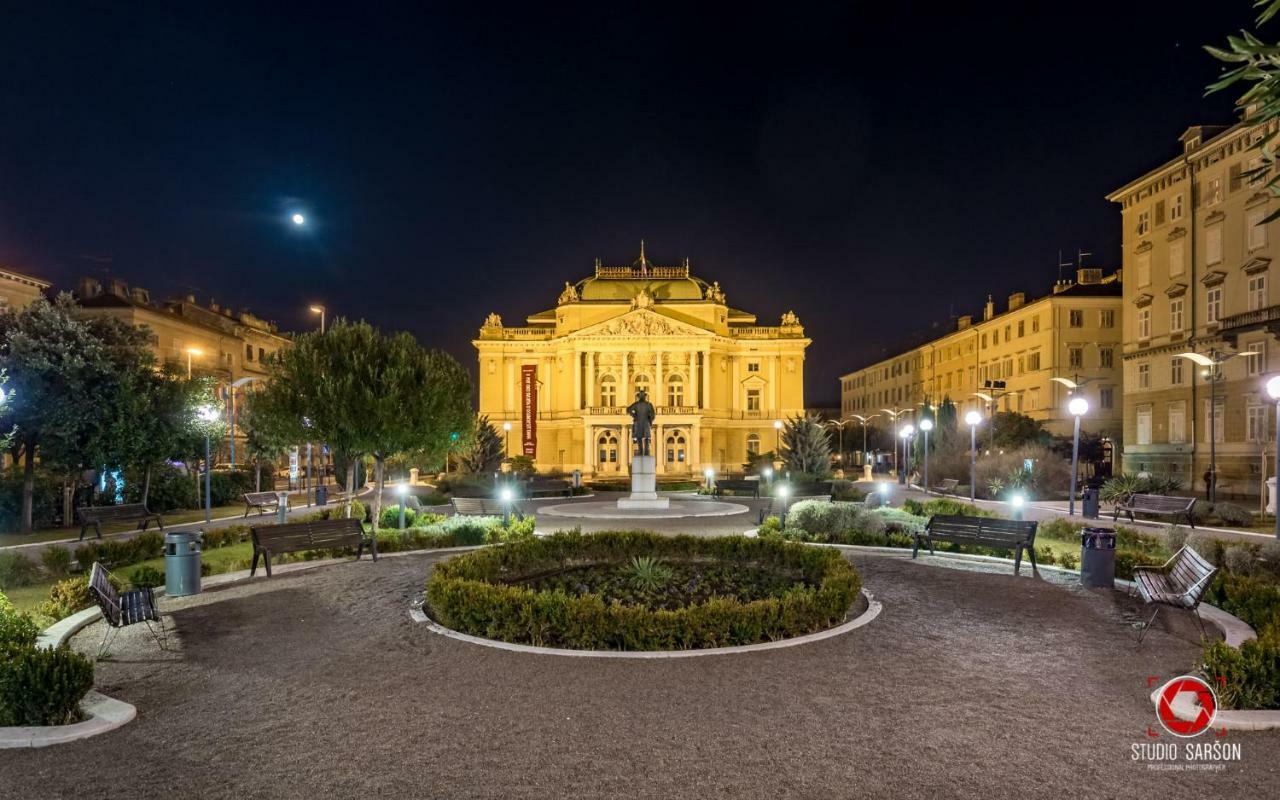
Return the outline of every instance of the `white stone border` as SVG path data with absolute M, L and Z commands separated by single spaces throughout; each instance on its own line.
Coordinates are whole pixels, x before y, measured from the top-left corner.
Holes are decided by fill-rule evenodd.
M 1264 730 L 1280 729 L 1280 710 L 1218 710 L 1211 727 L 1220 729 L 1259 731 Z M 1194 721 L 1199 715 L 1201 708 L 1188 693 L 1179 693 L 1169 705 L 1173 713 L 1179 720 Z M 1153 691 L 1150 697 L 1158 715 L 1162 686 Z
M 621 651 L 564 649 L 509 643 L 461 633 L 448 628 L 428 616 L 419 604 L 410 607 L 409 616 L 416 622 L 425 623 L 430 631 L 443 636 L 472 644 L 514 652 L 543 655 L 575 657 L 628 659 L 665 659 L 740 654 L 780 649 L 819 641 L 847 633 L 872 622 L 882 612 L 883 604 L 863 588 L 860 593 L 867 599 L 868 607 L 861 615 L 838 626 L 814 633 L 775 641 L 749 645 L 669 651 Z

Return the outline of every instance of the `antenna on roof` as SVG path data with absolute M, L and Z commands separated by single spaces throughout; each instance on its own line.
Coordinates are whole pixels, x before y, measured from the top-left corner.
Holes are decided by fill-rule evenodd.
M 1058 280 L 1060 283 L 1063 279 L 1063 268 L 1072 266 L 1070 262 L 1064 262 L 1061 249 L 1058 250 Z
M 1077 266 L 1083 269 L 1083 258 L 1089 256 L 1094 255 L 1090 252 L 1078 249 L 1078 257 Z

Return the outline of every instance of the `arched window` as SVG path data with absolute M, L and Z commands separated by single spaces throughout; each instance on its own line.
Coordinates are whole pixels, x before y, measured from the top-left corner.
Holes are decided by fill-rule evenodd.
M 686 454 L 687 450 L 685 434 L 681 431 L 673 431 L 666 438 L 666 460 L 668 464 L 683 464 L 686 460 Z
M 613 431 L 604 431 L 598 438 L 599 464 L 602 466 L 609 464 L 616 464 L 618 459 L 618 439 L 616 435 Z
M 667 405 L 674 407 L 682 406 L 684 403 L 684 387 L 682 377 L 676 373 L 667 378 Z
M 746 443 L 746 450 L 749 456 L 757 456 L 760 452 L 760 437 L 757 433 L 752 433 L 747 436 Z
M 650 402 L 657 400 L 652 395 L 649 376 L 642 373 L 635 375 L 633 382 L 633 393 L 638 394 L 639 391 L 644 390 Z
M 605 375 L 600 380 L 600 405 L 606 407 L 612 407 L 616 405 L 617 401 L 617 389 L 615 380 L 612 375 Z

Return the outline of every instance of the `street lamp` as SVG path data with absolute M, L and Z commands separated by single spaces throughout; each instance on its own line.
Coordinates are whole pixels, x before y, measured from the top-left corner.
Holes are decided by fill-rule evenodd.
M 507 458 L 510 458 L 509 440 L 509 436 L 512 429 L 512 423 L 508 421 L 503 423 L 504 439 L 504 453 Z
M 1074 418 L 1073 448 L 1069 503 L 1069 516 L 1073 516 L 1076 492 L 1078 467 L 1078 457 L 1081 417 L 1089 411 L 1089 402 L 1082 396 L 1075 396 L 1068 402 L 1068 411 Z
M 708 491 L 713 490 L 714 486 L 714 477 L 715 473 L 713 468 L 708 467 L 704 471 L 704 476 L 706 480 L 706 487 Z
M 206 423 L 205 430 L 205 520 L 207 524 L 211 521 L 211 425 L 220 418 L 219 410 L 212 406 L 204 406 L 198 412 L 199 418 Z
M 889 506 L 890 494 L 890 484 L 887 482 L 881 482 L 878 487 L 882 498 L 882 502 L 886 507 Z
M 780 447 L 780 433 L 783 427 L 783 423 L 782 420 L 775 420 L 773 424 L 775 431 L 775 460 L 780 459 L 781 458 Z
M 924 481 L 923 486 L 926 496 L 929 492 L 929 433 L 933 427 L 932 419 L 924 418 L 919 422 L 919 429 L 924 432 Z
M 780 528 L 785 529 L 785 520 L 787 508 L 787 499 L 789 492 L 789 488 L 785 483 L 776 488 L 776 496 L 782 500 L 782 507 L 780 515 Z
M 914 426 L 909 423 L 899 430 L 899 436 L 902 441 L 902 452 L 903 456 L 902 465 L 901 481 L 909 490 L 910 486 L 907 476 L 909 469 L 908 444 L 915 431 Z
M 1193 352 L 1178 353 L 1175 357 L 1185 358 L 1206 369 L 1210 385 L 1209 430 L 1210 453 L 1209 480 L 1206 489 L 1206 499 L 1211 503 L 1216 501 L 1216 486 L 1217 482 L 1216 465 L 1216 386 L 1220 379 L 1219 367 L 1231 358 L 1247 354 L 1241 353 L 1227 354 L 1213 347 L 1208 356 Z
M 500 495 L 504 508 L 504 517 L 503 521 L 504 527 L 509 526 L 510 520 L 511 507 L 514 497 L 514 493 L 510 486 L 506 486 L 501 490 Z
M 325 318 L 326 310 L 324 306 L 320 305 L 311 305 L 309 308 L 310 312 L 314 314 L 318 314 L 320 318 L 320 332 L 322 335 L 325 331 Z
M 1277 444 L 1277 458 L 1276 462 L 1277 468 L 1277 476 L 1280 476 L 1280 376 L 1276 376 L 1267 381 L 1266 390 L 1269 396 L 1277 402 L 1277 434 L 1276 438 Z M 1274 513 L 1275 517 L 1275 535 L 1280 540 L 1280 485 L 1277 489 L 1277 507 Z M 1280 477 L 1276 477 L 1278 482 L 1280 484 Z
M 1013 515 L 1015 520 L 1020 521 L 1022 520 L 1023 510 L 1025 502 L 1025 496 L 1019 493 L 1020 494 L 1014 494 L 1010 499 L 1013 510 Z
M 767 483 L 772 483 L 773 473 L 773 469 L 770 465 L 763 468 L 762 473 Z
M 900 465 L 898 457 L 898 447 L 897 440 L 899 436 L 898 420 L 901 415 L 913 410 L 914 409 L 886 409 L 880 410 L 894 420 L 894 441 L 893 466 L 894 470 L 897 475 L 899 483 L 905 483 L 905 471 L 900 469 Z
M 835 426 L 839 429 L 838 440 L 838 460 L 840 463 L 840 467 L 843 471 L 844 466 L 843 457 L 843 429 L 848 423 L 852 421 L 850 418 L 845 420 L 829 420 L 826 424 Z
M 193 368 L 192 357 L 204 355 L 201 349 L 193 347 L 188 347 L 185 351 L 187 354 L 187 376 L 190 381 L 193 375 Z
M 863 429 L 863 441 L 862 456 L 864 467 L 868 464 L 867 455 L 867 426 L 870 420 L 882 416 L 879 414 L 874 414 L 867 416 L 855 414 L 851 417 L 859 420 Z M 864 480 L 870 480 L 870 471 L 864 469 Z
M 406 497 L 408 493 L 408 484 L 402 483 L 397 486 L 397 492 L 400 498 L 399 505 L 400 505 L 399 514 L 399 528 L 402 532 L 406 526 Z
M 976 502 L 976 428 L 983 420 L 982 414 L 976 410 L 970 410 L 965 417 L 965 422 L 970 426 L 971 432 L 971 476 L 970 474 L 971 503 Z

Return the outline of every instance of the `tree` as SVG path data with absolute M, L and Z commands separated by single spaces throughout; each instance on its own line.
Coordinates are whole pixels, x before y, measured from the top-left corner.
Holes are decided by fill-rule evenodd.
M 490 421 L 487 415 L 482 415 L 475 421 L 475 427 L 470 446 L 460 455 L 460 463 L 463 471 L 480 474 L 490 473 L 499 469 L 505 456 L 503 436 Z
M 1229 36 L 1226 49 L 1209 46 L 1204 48 L 1213 56 L 1228 65 L 1220 79 L 1208 87 L 1208 93 L 1223 91 L 1244 84 L 1251 84 L 1236 102 L 1238 111 L 1243 115 L 1251 106 L 1255 110 L 1248 118 L 1259 130 L 1265 130 L 1270 123 L 1280 118 L 1280 45 L 1269 45 L 1253 33 L 1242 31 L 1241 36 Z M 1280 172 L 1277 168 L 1276 131 L 1268 132 L 1250 147 L 1259 152 L 1260 164 L 1255 168 L 1246 170 L 1241 177 L 1251 182 L 1266 180 L 1265 188 L 1271 195 L 1280 197 Z M 1280 0 L 1256 0 L 1253 7 L 1262 9 L 1255 20 L 1260 28 L 1280 13 Z M 1280 208 L 1267 215 L 1259 224 L 1264 224 L 1280 218 Z
M 208 377 L 186 378 L 184 374 L 172 369 L 161 371 L 143 369 L 128 377 L 127 391 L 132 401 L 126 408 L 120 422 L 128 427 L 124 463 L 143 469 L 142 503 L 146 504 L 155 467 L 167 461 L 180 459 L 187 460 L 194 454 L 201 454 L 203 446 L 202 427 L 208 424 L 199 418 L 200 407 L 216 402 L 213 380 Z
M 136 401 L 132 394 L 138 376 L 154 365 L 147 347 L 147 333 L 116 320 L 82 318 L 71 296 L 64 293 L 52 302 L 39 298 L 22 310 L 0 312 L 0 368 L 6 371 L 13 384 L 13 398 L 4 410 L 5 418 L 0 429 L 14 429 L 24 462 L 24 474 L 21 531 L 31 532 L 36 455 L 46 468 L 65 474 L 85 466 L 122 465 L 129 452 Z
M 1034 444 L 1047 446 L 1051 438 L 1050 434 L 1044 430 L 1041 422 L 1018 412 L 1003 411 L 994 413 L 989 423 L 993 426 L 992 443 L 997 448 L 1014 448 Z
M 249 456 L 255 465 L 255 491 L 261 491 L 261 473 L 264 465 L 274 465 L 296 442 L 281 435 L 283 431 L 268 418 L 265 409 L 257 410 L 253 400 L 254 395 L 250 394 L 240 414 L 239 422 L 241 431 L 245 434 L 245 444 Z
M 831 450 L 827 431 L 816 415 L 798 415 L 786 421 L 782 431 L 781 455 L 786 468 L 791 471 L 824 478 L 830 474 Z

